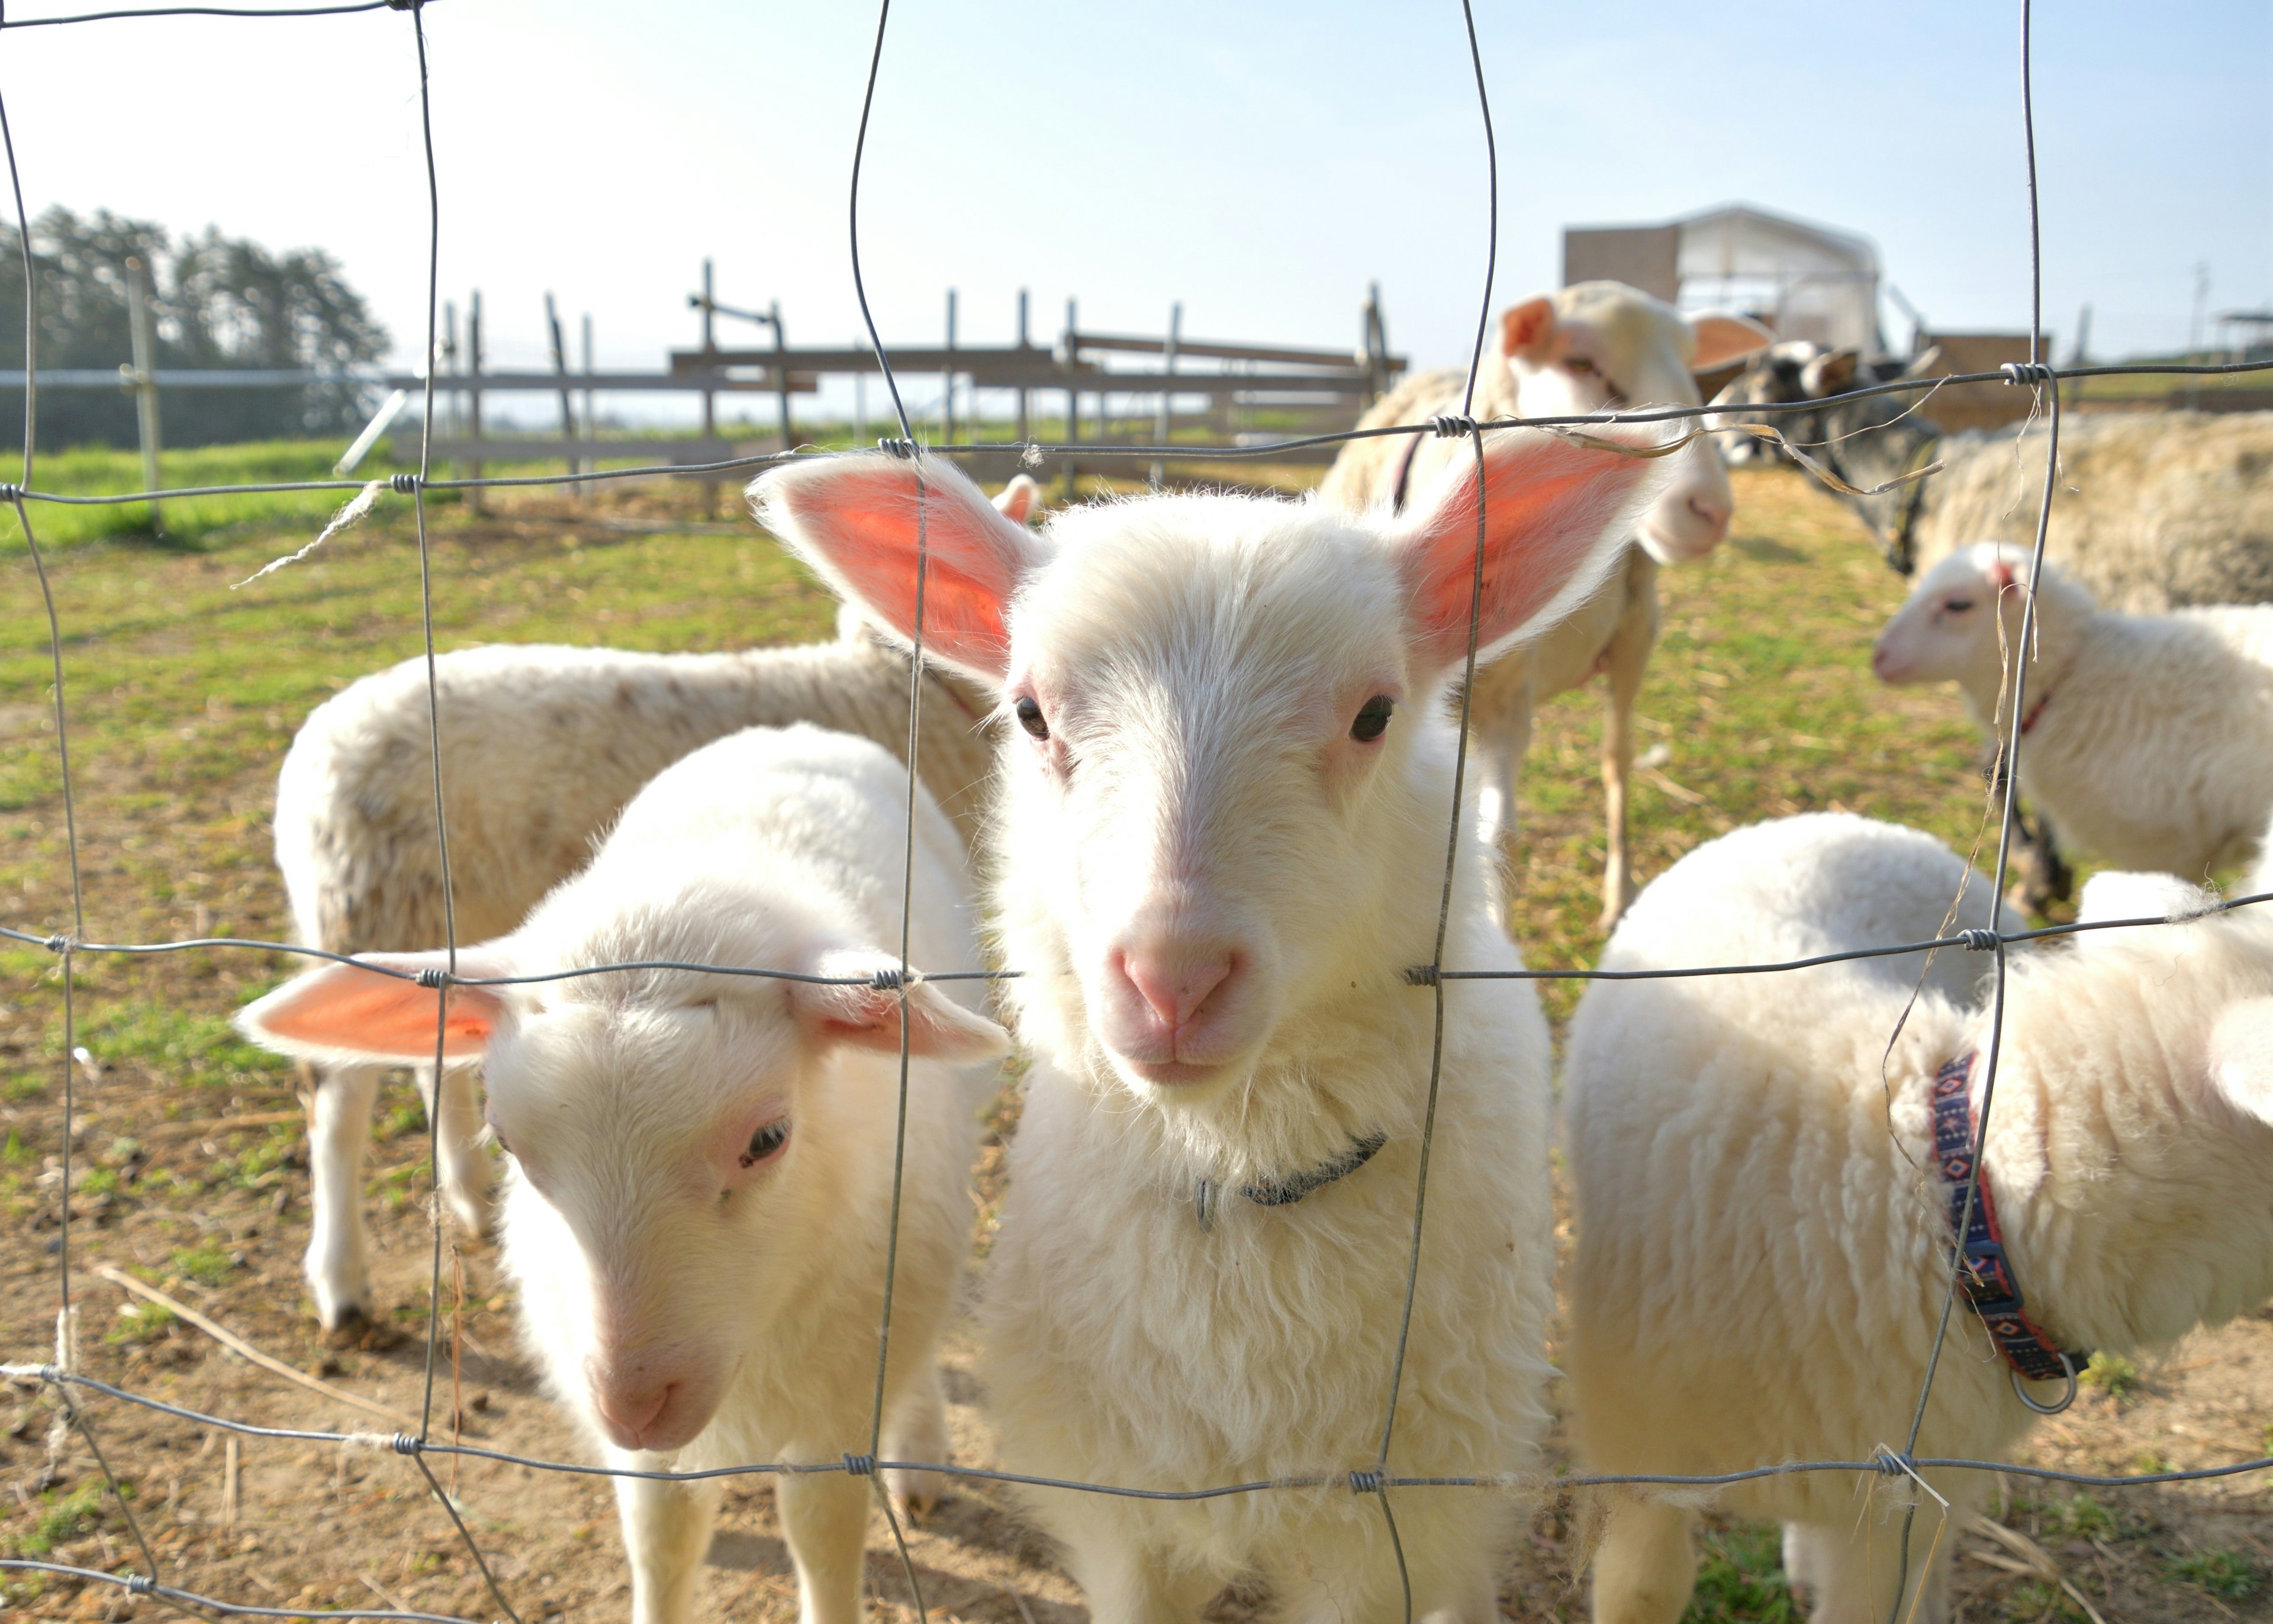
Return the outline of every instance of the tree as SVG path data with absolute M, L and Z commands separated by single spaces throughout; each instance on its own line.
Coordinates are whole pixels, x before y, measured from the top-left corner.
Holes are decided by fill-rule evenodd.
M 342 370 L 375 363 L 388 348 L 388 338 L 329 254 L 311 248 L 274 254 L 256 243 L 224 237 L 214 226 L 176 244 L 164 227 L 97 211 L 85 219 L 58 206 L 36 220 L 31 232 L 37 365 L 41 369 L 111 369 L 131 361 L 124 262 L 136 256 L 152 269 L 156 364 L 161 369 L 294 369 Z M 166 444 L 185 445 L 266 438 L 352 435 L 367 415 L 369 388 L 355 384 L 311 384 L 247 389 L 169 388 L 161 392 L 161 430 Z M 38 442 L 43 449 L 85 444 L 132 445 L 137 438 L 132 399 L 124 390 L 42 390 L 37 408 Z M 0 368 L 19 370 L 24 366 L 24 257 L 16 230 L 0 227 Z M 0 445 L 21 441 L 23 395 L 0 391 Z

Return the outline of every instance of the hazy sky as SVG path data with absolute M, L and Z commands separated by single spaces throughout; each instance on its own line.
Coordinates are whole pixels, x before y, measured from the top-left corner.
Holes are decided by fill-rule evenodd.
M 1427 363 L 1463 358 L 1481 288 L 1486 234 L 1483 148 L 1458 5 L 1446 3 L 1054 5 L 900 0 L 887 42 L 861 198 L 866 281 L 888 341 L 935 342 L 947 287 L 959 288 L 966 341 L 1008 338 L 1018 288 L 1032 288 L 1037 336 L 1054 335 L 1074 294 L 1087 327 L 1157 331 L 1182 298 L 1187 334 L 1353 345 L 1366 282 L 1382 282 L 1393 345 Z M 696 331 L 684 298 L 712 255 L 724 301 L 783 303 L 792 341 L 850 341 L 858 332 L 845 241 L 845 189 L 875 16 L 868 5 L 690 0 L 633 7 L 578 0 L 436 0 L 426 11 L 440 176 L 444 294 L 484 290 L 493 363 L 539 361 L 543 292 L 596 319 L 603 365 L 649 365 Z M 1737 198 L 1868 235 L 1906 296 L 1945 327 L 2025 326 L 2029 291 L 2015 4 L 1509 4 L 1477 0 L 1500 157 L 1499 303 L 1556 282 L 1565 223 L 1658 221 Z M 168 20 L 8 32 L 0 75 L 30 207 L 64 202 L 334 251 L 411 359 L 424 319 L 426 209 L 409 18 L 388 12 L 311 21 Z M 2212 309 L 2273 304 L 2273 7 L 2256 0 L 2155 7 L 2051 0 L 2037 6 L 2037 86 L 2049 326 L 2066 351 L 2080 303 L 2093 303 L 2095 352 L 2183 344 L 2198 260 L 2210 266 Z

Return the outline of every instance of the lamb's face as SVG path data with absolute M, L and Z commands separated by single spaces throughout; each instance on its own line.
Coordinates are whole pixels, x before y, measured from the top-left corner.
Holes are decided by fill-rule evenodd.
M 1872 649 L 1872 670 L 1883 683 L 1903 685 L 1947 680 L 1994 682 L 2001 666 L 1999 615 L 2004 614 L 2009 635 L 2017 635 L 2025 557 L 2008 558 L 1994 544 L 1959 550 L 1931 570 L 1882 631 Z
M 801 1096 L 811 1067 L 779 986 L 760 986 L 691 1003 L 611 1005 L 603 997 L 536 1006 L 494 1042 L 487 1074 L 489 1121 L 517 1167 L 508 1225 L 516 1254 L 536 1244 L 552 1254 L 545 1276 L 578 1294 L 574 1310 L 534 1309 L 548 1335 L 567 1329 L 592 1417 L 610 1441 L 623 1449 L 676 1450 L 710 1421 L 736 1368 L 749 1326 L 764 1319 L 785 1245 L 794 1253 Z M 580 1267 L 563 1267 L 561 1249 L 572 1247 Z
M 1004 699 L 1019 729 L 1009 751 L 1018 887 L 1045 888 L 1078 987 L 1083 1022 L 1130 1090 L 1162 1104 L 1198 1103 L 1245 1077 L 1285 1017 L 1328 994 L 1354 919 L 1366 917 L 1382 867 L 1365 848 L 1380 832 L 1376 782 L 1408 752 L 1424 696 L 1412 692 L 1398 573 L 1377 537 L 1303 506 L 1192 497 L 1092 512 L 1059 532 L 1064 549 L 1017 600 Z
M 1699 363 L 1700 336 L 1677 311 L 1632 288 L 1611 283 L 1584 283 L 1510 309 L 1501 318 L 1500 351 L 1519 415 L 1534 417 L 1579 415 L 1645 405 L 1692 406 L 1703 404 L 1691 367 Z M 1735 505 L 1724 464 L 1709 439 L 1700 438 L 1673 456 L 1676 470 L 1638 526 L 1638 538 L 1655 559 L 1669 564 L 1703 557 L 1724 537 Z M 1715 355 L 1754 339 L 1749 331 L 1730 332 L 1715 326 L 1707 335 Z

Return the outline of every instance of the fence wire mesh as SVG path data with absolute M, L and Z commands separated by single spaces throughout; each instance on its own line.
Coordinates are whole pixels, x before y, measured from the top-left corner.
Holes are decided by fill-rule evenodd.
M 1398 1564 L 1408 1624 L 1413 1597 L 1389 1490 L 1469 1489 L 1547 1497 L 1584 1489 L 1714 1490 L 1768 1477 L 1836 1472 L 1916 1481 L 1921 1470 L 1983 1471 L 2085 1487 L 2121 1488 L 2222 1478 L 2273 1470 L 2273 1456 L 2189 1470 L 2097 1475 L 1990 1459 L 1915 1454 L 1966 1271 L 1962 1254 L 1951 1246 L 1939 1319 L 1905 1445 L 1859 1460 L 1775 1461 L 1720 1474 L 1534 1472 L 1458 1476 L 1398 1475 L 1388 1466 L 1422 1255 L 1444 1046 L 1445 985 L 1460 981 L 1615 981 L 1774 974 L 1867 959 L 1959 950 L 1992 955 L 1989 1024 L 1964 1213 L 1977 1201 L 2000 1056 L 2009 947 L 2090 931 L 2154 929 L 2273 901 L 2267 892 L 2214 902 L 2179 920 L 2161 915 L 2006 930 L 2005 893 L 2017 817 L 2018 754 L 2037 599 L 2058 478 L 2063 381 L 2117 376 L 2209 376 L 2273 370 L 2273 362 L 2052 366 L 2044 357 L 2029 0 L 2019 4 L 2021 104 L 2029 198 L 2031 360 L 1990 371 L 1892 380 L 1842 392 L 1842 401 L 1991 382 L 2031 390 L 2046 423 L 2044 474 L 2019 640 L 2007 666 L 1990 927 L 1779 962 L 1650 969 L 1460 969 L 1443 962 L 1458 854 L 1485 560 L 1484 435 L 1504 429 L 1539 428 L 1609 445 L 1585 430 L 1623 423 L 1690 425 L 1657 455 L 1707 433 L 1748 433 L 1778 441 L 1824 483 L 1853 492 L 1806 453 L 1827 442 L 1791 439 L 1773 420 L 1818 418 L 1825 401 L 1745 404 L 1746 429 L 1699 423 L 1729 407 L 1674 406 L 1480 420 L 1471 416 L 1490 312 L 1497 242 L 1497 163 L 1484 65 L 1469 0 L 1461 8 L 1487 161 L 1489 233 L 1477 333 L 1458 414 L 1422 422 L 1235 444 L 1013 442 L 1029 468 L 1055 459 L 1267 462 L 1289 452 L 1390 437 L 1465 438 L 1474 448 L 1478 533 L 1436 948 L 1429 963 L 1402 967 L 1403 978 L 1435 999 L 1433 1038 L 1396 1358 L 1386 1375 L 1381 1445 L 1371 1463 L 1250 1481 L 1162 1489 L 1042 1477 L 946 1462 L 881 1458 L 907 1120 L 915 802 L 924 678 L 925 459 L 1003 453 L 1003 442 L 919 443 L 869 307 L 859 251 L 860 168 L 889 26 L 889 0 L 881 0 L 847 202 L 853 282 L 866 333 L 890 395 L 900 434 L 877 445 L 915 467 L 918 525 L 914 651 L 908 682 L 909 842 L 903 857 L 899 968 L 867 977 L 830 977 L 759 966 L 668 960 L 615 962 L 540 975 L 461 976 L 450 880 L 427 492 L 575 485 L 739 472 L 864 453 L 805 447 L 714 461 L 471 478 L 434 478 L 431 460 L 442 212 L 422 0 L 368 0 L 366 4 L 281 9 L 176 6 L 0 19 L 0 31 L 169 17 L 274 20 L 402 11 L 413 30 L 428 205 L 425 401 L 417 471 L 372 481 L 312 480 L 189 486 L 94 495 L 41 490 L 34 478 L 37 357 L 30 225 L 4 94 L 0 118 L 26 288 L 23 473 L 0 490 L 22 527 L 47 625 L 71 902 L 70 929 L 0 928 L 0 938 L 47 949 L 60 962 L 62 1171 L 54 1358 L 0 1365 L 0 1377 L 44 1388 L 88 1450 L 142 1560 L 115 1571 L 20 1557 L 0 1560 L 0 1570 L 69 1577 L 212 1615 L 475 1624 L 465 1617 L 398 1607 L 329 1609 L 236 1602 L 168 1585 L 80 1395 L 90 1394 L 232 1436 L 364 1448 L 409 1458 L 505 1615 L 521 1620 L 491 1563 L 427 1461 L 439 1456 L 573 1476 L 669 1482 L 844 1473 L 874 1483 L 919 1617 L 929 1617 L 922 1584 L 881 1473 L 895 1471 L 1161 1501 L 1209 1501 L 1279 1490 L 1346 1489 L 1378 1503 Z M 895 1158 L 874 1403 L 865 1447 L 827 1463 L 754 1462 L 700 1471 L 655 1471 L 555 1460 L 441 1440 L 433 1434 L 444 1250 L 439 1186 L 427 1193 L 431 1241 L 419 1426 L 412 1433 L 269 1427 L 173 1403 L 79 1372 L 71 1278 L 71 1201 L 78 1019 L 72 967 L 80 955 L 144 956 L 225 948 L 344 963 L 362 961 L 303 944 L 221 935 L 127 944 L 88 940 L 69 738 L 63 629 L 32 515 L 38 505 L 112 505 L 190 497 L 314 492 L 408 497 L 415 520 L 435 835 L 442 868 L 446 969 L 416 971 L 368 964 L 366 969 L 438 990 L 435 1072 L 443 1069 L 448 988 L 520 985 L 637 971 L 677 970 L 897 992 L 901 1005 Z M 1904 1511 L 1902 1581 L 1889 1624 L 1917 1605 L 1909 1547 L 1916 1495 Z M 1018 968 L 966 967 L 924 972 L 923 981 L 990 981 L 1018 977 Z M 439 1096 L 427 1115 L 427 1170 L 439 1177 Z

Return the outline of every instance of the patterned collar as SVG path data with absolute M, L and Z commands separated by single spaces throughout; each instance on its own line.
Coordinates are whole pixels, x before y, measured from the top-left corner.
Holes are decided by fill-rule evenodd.
M 1946 1063 L 1936 1074 L 1932 1090 L 1936 1167 L 1945 1185 L 1950 1231 L 1957 1238 L 1964 1265 L 1962 1284 L 1967 1298 L 2009 1365 L 2022 1376 L 2033 1380 L 2073 1382 L 2087 1355 L 2065 1351 L 2023 1312 L 2023 1297 L 2003 1246 L 1992 1191 L 1984 1170 L 1976 1180 L 1975 1125 L 1968 1086 L 1976 1055 L 1969 1051 Z M 1966 1209 L 1969 1183 L 1977 1190 L 1969 1221 Z
M 1284 1177 L 1268 1177 L 1243 1186 L 1241 1193 L 1249 1201 L 1261 1206 L 1279 1207 L 1299 1202 L 1309 1194 L 1360 1170 L 1386 1144 L 1386 1134 L 1377 1132 L 1353 1139 L 1343 1153 L 1311 1168 Z M 1200 1179 L 1196 1186 L 1196 1213 L 1202 1230 L 1211 1231 L 1219 1186 L 1214 1179 Z

